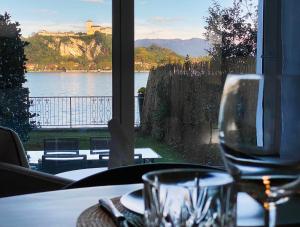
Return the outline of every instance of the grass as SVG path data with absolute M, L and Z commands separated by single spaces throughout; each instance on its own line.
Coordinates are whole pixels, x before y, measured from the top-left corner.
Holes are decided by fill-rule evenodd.
M 46 138 L 79 138 L 80 144 L 80 149 L 90 149 L 90 137 L 108 136 L 110 135 L 108 131 L 104 129 L 69 129 L 65 130 L 61 129 L 51 129 L 47 130 L 37 130 L 30 133 L 30 137 L 29 141 L 25 145 L 25 149 L 33 151 L 36 150 L 43 150 L 43 140 Z M 164 158 L 160 159 L 159 158 L 159 162 L 185 162 L 185 160 L 181 154 L 166 144 L 159 142 L 151 137 L 141 136 L 136 132 L 135 143 L 135 148 L 143 148 L 148 147 L 152 149 Z
M 159 142 L 153 138 L 152 137 L 148 137 L 137 135 L 136 137 L 135 146 L 136 148 L 149 147 L 158 153 L 163 158 L 158 161 L 161 162 L 186 162 L 181 153 L 177 151 L 168 145 L 164 143 Z

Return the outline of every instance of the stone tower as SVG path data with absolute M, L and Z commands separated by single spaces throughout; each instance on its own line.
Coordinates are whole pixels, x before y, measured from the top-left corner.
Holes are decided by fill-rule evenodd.
M 86 31 L 87 35 L 93 35 L 94 33 L 93 28 L 92 30 L 93 22 L 94 21 L 89 20 L 87 21 L 86 22 Z

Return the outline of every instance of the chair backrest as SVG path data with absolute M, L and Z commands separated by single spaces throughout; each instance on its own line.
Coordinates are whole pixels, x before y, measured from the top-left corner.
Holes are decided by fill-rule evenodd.
M 52 139 L 44 139 L 44 154 L 73 154 L 78 155 L 79 153 L 79 139 L 77 138 L 56 138 Z
M 99 155 L 99 160 L 101 164 L 101 166 L 106 166 L 108 165 L 109 156 L 109 152 L 104 152 L 100 154 Z M 134 154 L 134 163 L 137 164 L 141 164 L 143 163 L 142 154 Z M 103 165 L 102 164 L 103 162 Z
M 104 153 L 99 150 L 109 150 L 110 148 L 111 138 L 109 137 L 90 137 L 90 153 L 93 154 L 99 154 Z
M 61 189 L 67 185 L 68 185 L 74 181 L 70 180 L 38 171 L 36 171 L 9 163 L 0 162 L 0 176 L 1 182 L 0 193 L 0 197 L 12 196 L 16 195 L 41 192 L 57 190 Z
M 134 154 L 134 163 L 137 164 L 142 164 L 143 163 L 142 154 Z
M 6 163 L 14 164 L 15 165 L 24 167 L 29 168 L 29 166 L 26 154 L 24 148 L 20 139 L 18 135 L 12 130 L 8 128 L 2 127 L 0 127 L 0 161 Z
M 178 168 L 194 168 L 201 169 L 209 171 L 223 171 L 216 168 L 203 166 L 195 164 L 170 163 L 155 163 L 153 164 L 149 164 L 135 165 L 110 169 L 85 178 L 71 184 L 64 188 L 72 188 L 91 187 L 96 186 L 113 185 L 132 184 L 139 183 L 143 183 L 142 179 L 142 175 L 148 172 L 158 170 Z
M 87 167 L 87 156 L 85 155 L 80 155 L 64 154 L 60 154 L 58 155 L 43 155 L 40 169 L 41 171 L 54 174 L 72 170 L 81 169 L 83 169 Z

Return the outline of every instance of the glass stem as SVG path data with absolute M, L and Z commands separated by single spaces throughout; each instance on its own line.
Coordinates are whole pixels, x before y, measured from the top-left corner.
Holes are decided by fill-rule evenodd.
M 276 227 L 277 211 L 276 203 L 272 202 L 270 203 L 269 204 L 269 227 Z
M 267 204 L 266 202 L 264 206 L 265 208 L 265 226 L 270 227 L 276 227 L 277 210 L 276 203 L 274 202 L 267 202 Z

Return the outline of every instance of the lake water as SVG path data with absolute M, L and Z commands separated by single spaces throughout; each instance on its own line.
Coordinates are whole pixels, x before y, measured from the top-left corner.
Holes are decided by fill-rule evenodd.
M 74 73 L 56 72 L 46 73 L 35 72 L 33 73 L 27 73 L 26 75 L 27 81 L 25 86 L 29 88 L 31 97 L 36 96 L 102 96 L 112 96 L 112 73 L 107 72 L 91 73 Z M 148 77 L 148 73 L 135 73 L 135 93 L 137 94 L 138 89 L 141 87 L 146 87 Z
M 112 117 L 112 97 L 102 97 L 105 96 L 112 96 L 112 73 L 66 73 L 62 72 L 55 73 L 27 73 L 26 75 L 27 81 L 25 86 L 29 88 L 30 92 L 31 102 L 30 112 L 36 114 L 32 120 L 35 121 L 38 127 L 46 128 L 69 127 L 98 127 L 102 126 L 106 127 L 107 123 Z M 135 93 L 137 96 L 137 92 L 140 87 L 146 87 L 148 77 L 148 73 L 135 73 Z M 135 99 L 135 125 L 139 125 L 139 111 L 137 99 Z M 69 98 L 65 96 L 103 96 L 101 97 L 75 97 Z

